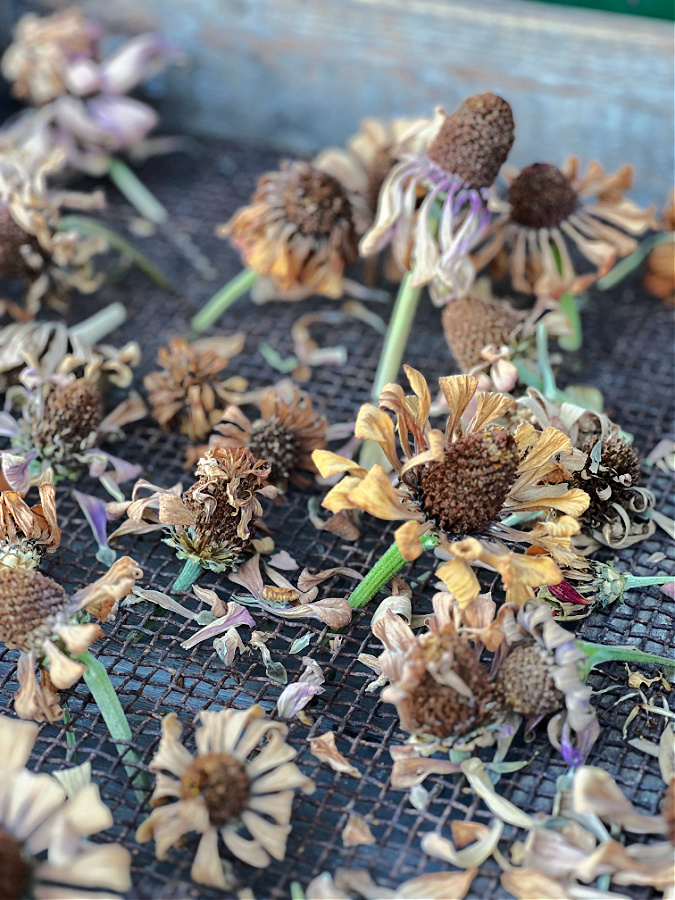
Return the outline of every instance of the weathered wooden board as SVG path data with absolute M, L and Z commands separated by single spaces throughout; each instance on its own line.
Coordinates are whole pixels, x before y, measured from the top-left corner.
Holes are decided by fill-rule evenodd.
M 636 167 L 636 198 L 660 203 L 673 180 L 673 29 L 667 22 L 511 0 L 475 0 L 469 4 L 452 0 L 114 0 L 81 0 L 80 5 L 90 14 L 126 31 L 159 29 L 187 50 L 191 64 L 166 78 L 161 106 L 167 127 L 197 133 L 258 140 L 295 152 L 311 152 L 326 144 L 340 142 L 356 130 L 362 117 L 428 114 L 437 103 L 451 110 L 470 92 L 493 90 L 507 97 L 514 109 L 518 133 L 511 159 L 516 166 L 542 160 L 558 163 L 571 152 L 613 168 L 628 161 Z M 15 17 L 30 6 L 53 10 L 69 4 L 57 0 L 10 0 Z

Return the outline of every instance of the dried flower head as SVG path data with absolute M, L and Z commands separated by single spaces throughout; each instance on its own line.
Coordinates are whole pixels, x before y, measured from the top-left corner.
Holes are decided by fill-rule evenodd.
M 0 492 L 0 565 L 12 568 L 37 568 L 45 554 L 53 553 L 59 545 L 61 537 L 61 531 L 57 523 L 55 500 L 55 487 L 52 483 L 44 482 L 39 485 L 40 503 L 32 507 L 28 506 L 21 493 L 7 490 Z
M 113 826 L 112 814 L 101 800 L 98 787 L 82 772 L 83 767 L 59 772 L 57 777 L 34 773 L 25 768 L 38 733 L 37 725 L 0 716 L 0 742 L 4 775 L 0 789 L 0 896 L 12 900 L 28 897 L 48 898 L 90 896 L 92 887 L 106 892 L 106 896 L 121 896 L 131 889 L 130 853 L 118 843 L 91 843 L 86 839 Z
M 327 425 L 325 418 L 317 414 L 313 407 L 310 395 L 294 386 L 290 392 L 272 388 L 266 391 L 259 404 L 260 416 L 254 421 L 249 420 L 238 406 L 229 406 L 222 415 L 222 419 L 209 441 L 209 446 L 230 448 L 247 447 L 255 457 L 266 460 L 271 468 L 270 479 L 281 493 L 285 493 L 289 481 L 299 487 L 307 487 L 308 479 L 300 474 L 301 469 L 315 474 L 317 470 L 311 455 L 315 449 L 325 449 Z
M 176 425 L 180 433 L 187 435 L 192 442 L 203 441 L 220 417 L 223 405 L 233 400 L 234 392 L 245 390 L 247 382 L 237 375 L 224 379 L 220 375 L 228 365 L 232 357 L 238 355 L 244 347 L 244 337 L 241 333 L 230 337 L 216 338 L 203 338 L 190 343 L 181 338 L 172 339 L 167 347 L 162 347 L 158 352 L 159 371 L 153 371 L 144 378 L 153 417 L 165 431 Z
M 648 256 L 643 281 L 644 288 L 670 306 L 675 306 L 675 253 L 672 234 L 675 230 L 675 190 L 672 190 L 660 223 L 660 228 L 665 232 L 671 232 L 671 239 L 657 245 Z
M 513 118 L 509 104 L 494 93 L 470 96 L 449 116 L 439 107 L 433 119 L 424 121 L 418 128 L 407 134 L 398 151 L 400 160 L 391 170 L 382 186 L 375 224 L 361 242 L 361 254 L 368 256 L 391 244 L 394 257 L 400 266 L 413 272 L 412 285 L 424 285 L 437 277 L 446 283 L 448 296 L 463 296 L 468 290 L 475 274 L 468 255 L 481 238 L 488 224 L 487 192 L 508 154 L 514 139 Z
M 623 196 L 632 185 L 633 172 L 629 165 L 608 176 L 597 162 L 591 162 L 585 175 L 578 174 L 578 160 L 571 156 L 561 169 L 546 163 L 539 163 L 526 167 L 518 174 L 504 172 L 509 186 L 508 199 L 493 199 L 490 206 L 497 214 L 485 233 L 485 244 L 478 249 L 473 258 L 477 272 L 498 255 L 504 256 L 513 287 L 523 292 L 556 299 L 564 292 L 580 293 L 611 269 L 617 258 L 630 254 L 637 246 L 636 237 L 655 226 L 653 207 L 644 211 Z M 595 267 L 594 272 L 577 273 L 570 254 L 571 244 Z
M 4 309 L 17 318 L 32 318 L 40 308 L 43 299 L 51 305 L 63 309 L 72 288 L 86 294 L 98 290 L 103 276 L 96 273 L 91 258 L 107 249 L 107 242 L 101 236 L 82 237 L 74 230 L 59 230 L 62 206 L 89 209 L 100 208 L 105 204 L 102 193 L 57 192 L 46 188 L 45 179 L 62 167 L 63 153 L 49 148 L 44 154 L 32 157 L 25 151 L 8 149 L 0 155 L 0 279 L 24 278 L 28 286 L 24 308 L 5 302 Z
M 183 835 L 195 830 L 202 836 L 190 873 L 195 882 L 223 889 L 227 887 L 223 861 L 220 855 L 218 835 L 230 853 L 252 866 L 263 869 L 274 859 L 283 861 L 289 832 L 294 789 L 299 788 L 306 793 L 313 791 L 314 785 L 292 761 L 297 754 L 284 742 L 288 727 L 281 723 L 265 720 L 262 707 L 255 705 L 244 711 L 228 709 L 217 712 L 201 712 L 195 738 L 198 751 L 194 757 L 178 742 L 182 729 L 174 712 L 162 719 L 162 737 L 158 751 L 150 765 L 158 774 L 158 781 L 151 802 L 155 809 L 137 830 L 136 840 L 142 843 L 154 839 L 156 856 L 162 860 Z
M 37 721 L 58 721 L 64 716 L 55 689 L 70 688 L 84 673 L 86 666 L 78 659 L 101 634 L 101 628 L 95 623 L 81 623 L 79 615 L 83 609 L 104 621 L 115 602 L 130 593 L 136 579 L 142 577 L 142 572 L 131 558 L 123 557 L 116 561 L 107 573 L 95 582 L 69 597 L 63 587 L 53 580 L 31 569 L 0 568 L 0 640 L 10 649 L 20 651 L 18 666 L 19 689 L 15 697 L 15 710 L 20 717 Z M 40 683 L 35 680 L 36 665 L 40 673 Z
M 583 464 L 573 474 L 570 485 L 587 492 L 591 503 L 579 518 L 583 535 L 575 542 L 587 552 L 602 544 L 617 550 L 650 537 L 656 527 L 650 516 L 654 503 L 654 494 L 639 486 L 640 474 L 639 456 L 616 424 L 603 414 L 593 412 L 569 403 L 560 404 L 548 400 L 534 389 L 529 389 L 528 396 L 518 401 L 522 409 L 527 411 L 540 429 L 554 425 L 569 435 L 576 451 L 582 454 Z
M 574 459 L 570 440 L 554 427 L 537 436 L 530 425 L 514 431 L 492 424 L 514 406 L 510 396 L 482 392 L 475 396 L 475 414 L 466 428 L 460 420 L 477 391 L 477 380 L 467 375 L 439 379 L 450 411 L 444 433 L 429 426 L 431 400 L 428 385 L 420 372 L 405 366 L 415 396 L 406 397 L 400 385 L 387 384 L 380 398 L 380 410 L 370 405 L 361 407 L 354 432 L 359 438 L 377 441 L 396 473 L 399 483 L 392 485 L 382 466 L 375 465 L 368 472 L 347 459 L 325 451 L 316 451 L 313 457 L 324 478 L 346 471 L 348 475 L 329 492 L 322 504 L 332 511 L 359 509 L 384 519 L 405 522 L 396 530 L 396 540 L 404 559 L 415 559 L 422 553 L 421 537 L 432 533 L 454 559 L 444 567 L 442 576 L 449 588 L 466 602 L 478 594 L 478 583 L 466 560 L 478 558 L 465 553 L 459 535 L 474 534 L 530 543 L 535 539 L 525 532 L 514 535 L 500 523 L 509 513 L 542 510 L 547 517 L 542 538 L 553 557 L 566 556 L 570 536 L 556 533 L 555 521 L 561 514 L 576 518 L 588 507 L 589 497 L 579 489 L 568 490 L 565 480 L 571 476 L 565 465 L 583 464 Z M 551 558 L 523 557 L 519 564 L 507 549 L 492 554 L 520 602 L 533 595 L 532 586 L 559 583 L 561 576 Z M 400 461 L 396 444 L 397 432 L 405 460 Z M 384 410 L 395 412 L 395 425 Z
M 145 405 L 139 396 L 133 393 L 105 417 L 103 411 L 103 398 L 97 383 L 86 378 L 57 374 L 45 379 L 33 367 L 29 367 L 19 376 L 24 388 L 13 390 L 12 399 L 21 411 L 17 419 L 6 412 L 1 414 L 1 432 L 11 440 L 9 451 L 2 453 L 2 470 L 11 489 L 26 492 L 29 486 L 50 477 L 55 483 L 65 480 L 76 480 L 86 471 L 98 477 L 113 496 L 120 497 L 119 483 L 136 476 L 139 468 L 99 449 L 99 444 L 110 434 L 121 434 L 120 427 L 145 416 Z
M 357 245 L 358 235 L 354 209 L 362 202 L 358 196 L 350 193 L 337 178 L 302 161 L 285 162 L 278 171 L 261 176 L 250 204 L 238 210 L 229 222 L 219 228 L 219 235 L 230 237 L 246 265 L 264 279 L 272 279 L 283 299 L 298 300 L 316 293 L 337 299 L 343 295 L 343 270 L 358 257 Z

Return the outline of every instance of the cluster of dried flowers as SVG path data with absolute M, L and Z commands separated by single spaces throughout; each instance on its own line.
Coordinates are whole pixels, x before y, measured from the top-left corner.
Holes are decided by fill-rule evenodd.
M 18 654 L 14 711 L 20 719 L 51 723 L 65 720 L 68 691 L 84 678 L 129 771 L 140 763 L 117 693 L 91 649 L 122 602 L 150 601 L 201 626 L 181 647 L 197 655 L 208 639 L 227 668 L 241 654 L 259 650 L 269 679 L 286 685 L 277 699 L 276 716 L 310 725 L 309 704 L 325 691 L 326 675 L 311 654 L 295 683 L 271 656 L 268 631 L 254 629 L 246 643 L 237 629 L 257 626 L 249 606 L 265 618 L 318 620 L 329 629 L 326 642 L 335 654 L 353 614 L 391 582 L 391 592 L 372 616 L 371 631 L 383 650 L 358 657 L 377 677 L 367 688 L 395 707 L 405 742 L 393 747 L 392 788 L 420 786 L 427 774 L 461 774 L 494 816 L 492 825 L 452 822 L 453 841 L 425 834 L 422 850 L 460 870 L 424 875 L 388 891 L 358 869 L 325 873 L 307 885 L 305 897 L 464 897 L 489 856 L 503 869 L 501 886 L 515 897 L 621 898 L 609 885 L 673 889 L 673 730 L 666 728 L 657 751 L 668 793 L 660 816 L 643 816 L 628 802 L 607 772 L 584 764 L 601 730 L 585 678 L 596 663 L 616 658 L 665 666 L 669 661 L 631 648 L 607 648 L 581 641 L 559 624 L 644 582 L 590 557 L 597 548 L 622 549 L 655 534 L 654 497 L 640 483 L 640 460 L 627 435 L 603 413 L 575 404 L 553 384 L 546 341 L 572 335 L 574 299 L 612 269 L 657 222 L 623 195 L 633 184 L 630 166 L 609 175 L 593 161 L 581 175 L 577 159 L 504 172 L 506 191 L 494 187 L 514 141 L 514 117 L 507 101 L 492 93 L 470 96 L 451 114 L 382 123 L 369 119 L 344 148 L 328 148 L 311 161 L 288 161 L 261 178 L 251 201 L 218 230 L 237 248 L 247 269 L 192 321 L 200 332 L 248 288 L 255 302 L 369 294 L 345 276 L 349 264 L 387 250 L 386 277 L 401 283 L 397 304 L 412 310 L 426 285 L 460 374 L 441 377 L 436 401 L 422 372 L 405 365 L 412 394 L 396 383 L 408 335 L 390 329 L 376 380 L 375 403 L 360 407 L 353 437 L 378 453 L 356 459 L 327 449 L 332 431 L 307 392 L 287 381 L 254 390 L 229 364 L 244 350 L 246 335 L 174 338 L 158 351 L 158 368 L 143 379 L 151 415 L 160 427 L 188 438 L 185 467 L 196 469 L 191 486 L 154 484 L 101 445 L 148 411 L 133 389 L 110 411 L 106 388 L 130 389 L 141 349 L 97 343 L 108 329 L 31 320 L 45 301 L 61 311 L 70 291 L 95 292 L 104 282 L 92 259 L 109 246 L 103 232 L 80 233 L 62 211 L 101 208 L 103 195 L 58 190 L 48 182 L 67 171 L 120 174 L 118 153 L 147 154 L 157 115 L 127 92 L 179 54 L 157 35 L 140 35 L 105 58 L 99 27 L 73 8 L 43 18 L 26 15 L 0 65 L 16 97 L 34 107 L 0 130 L 0 278 L 24 281 L 24 304 L 3 300 L 2 309 L 20 321 L 0 331 L 0 375 L 5 404 L 0 416 L 0 642 Z M 296 789 L 314 791 L 286 738 L 289 727 L 253 707 L 199 712 L 192 753 L 182 744 L 178 713 L 168 711 L 149 771 L 157 775 L 149 815 L 136 830 L 137 843 L 153 842 L 158 860 L 185 849 L 186 835 L 199 834 L 191 870 L 193 880 L 225 891 L 239 886 L 228 855 L 259 869 L 285 857 Z M 0 897 L 59 897 L 131 890 L 129 850 L 83 840 L 113 824 L 86 766 L 45 776 L 23 769 L 36 737 L 35 725 L 0 717 L 0 755 L 10 774 L 0 791 Z M 365 576 L 344 566 L 286 577 L 297 565 L 287 550 L 276 551 L 264 504 L 314 484 L 326 487 L 327 523 L 310 511 L 311 523 L 349 541 L 358 538 L 366 515 L 397 524 L 393 545 Z M 520 726 L 529 742 L 540 723 L 567 765 L 551 816 L 532 818 L 499 795 L 492 779 Z M 87 475 L 98 477 L 115 502 L 76 492 L 109 570 L 75 593 L 37 569 L 60 546 L 57 495 Z M 158 531 L 183 565 L 171 593 L 187 593 L 204 569 L 214 573 L 230 600 L 210 588 L 193 588 L 202 610 L 137 585 L 144 573 L 130 556 L 116 560 L 109 543 Z M 432 549 L 438 559 L 432 615 L 413 617 L 413 592 L 395 573 Z M 361 777 L 327 733 L 311 739 L 310 754 L 346 776 Z M 672 302 L 672 276 L 662 243 L 649 262 L 649 288 Z M 346 847 L 376 841 L 365 821 L 351 816 L 343 835 Z M 360 580 L 350 596 L 319 596 L 319 585 L 336 575 Z M 506 824 L 527 830 L 507 860 L 498 847 Z M 492 284 L 504 275 L 529 306 L 494 296 Z M 502 605 L 481 587 L 481 568 L 501 579 Z M 653 845 L 627 843 L 625 833 L 666 835 Z M 497 744 L 493 764 L 470 755 Z M 136 478 L 128 500 L 120 486 Z M 37 487 L 39 503 L 25 499 Z

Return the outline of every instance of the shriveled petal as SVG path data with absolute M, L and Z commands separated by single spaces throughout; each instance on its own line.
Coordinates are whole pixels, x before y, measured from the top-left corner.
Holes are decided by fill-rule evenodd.
M 467 432 L 477 432 L 483 429 L 486 425 L 502 416 L 511 408 L 515 406 L 515 402 L 512 398 L 499 393 L 493 393 L 481 392 L 476 396 L 477 406 L 477 410 L 467 429 Z
M 405 882 L 399 886 L 395 896 L 401 900 L 447 900 L 451 898 L 455 900 L 463 900 L 467 893 L 478 871 L 476 868 L 470 868 L 463 872 L 444 872 L 427 874 Z
M 583 766 L 575 771 L 572 794 L 575 811 L 582 813 L 591 812 L 603 820 L 620 826 L 630 832 L 638 834 L 664 834 L 667 828 L 665 820 L 662 816 L 649 816 L 639 812 L 623 793 L 614 779 L 605 771 L 597 767 Z
M 420 514 L 409 510 L 403 505 L 403 497 L 395 490 L 383 468 L 376 463 L 362 481 L 349 492 L 349 500 L 355 507 L 381 519 L 390 520 L 404 520 L 419 519 Z
M 191 879 L 197 883 L 225 890 L 229 887 L 224 874 L 223 864 L 218 851 L 218 831 L 211 826 L 202 836 L 191 868 Z
M 130 873 L 131 855 L 127 849 L 118 844 L 109 844 L 95 845 L 87 845 L 85 850 L 66 866 L 54 866 L 48 861 L 41 864 L 39 868 L 39 877 L 41 881 L 53 881 L 76 885 L 83 888 L 98 889 L 103 888 L 121 893 L 125 893 L 131 889 L 131 880 Z
M 326 450 L 315 450 L 312 454 L 312 459 L 322 477 L 328 478 L 341 473 L 347 472 L 353 474 L 358 474 L 365 475 L 366 470 L 362 468 L 352 460 Z
M 178 721 L 176 713 L 168 713 L 162 720 L 162 735 L 158 750 L 150 764 L 150 769 L 154 771 L 165 770 L 172 773 L 180 778 L 192 762 L 192 756 L 178 740 L 182 731 L 182 727 Z
M 487 834 L 462 849 L 457 850 L 451 841 L 442 837 L 436 833 L 430 833 L 423 835 L 421 842 L 421 847 L 424 853 L 436 859 L 442 860 L 463 869 L 480 866 L 490 856 L 497 845 L 502 833 L 504 824 L 500 819 L 496 818 Z
M 369 404 L 365 404 L 360 408 L 355 427 L 355 436 L 363 440 L 370 440 L 378 443 L 395 471 L 399 471 L 401 467 L 396 451 L 395 427 L 393 422 L 387 413 Z
M 270 856 L 256 840 L 248 840 L 239 835 L 232 828 L 223 828 L 221 831 L 222 838 L 228 850 L 235 856 L 251 866 L 258 868 L 265 868 L 270 864 L 271 860 Z
M 36 739 L 39 726 L 33 723 L 12 719 L 3 715 L 0 719 L 0 758 L 3 762 L 3 766 L 6 772 L 21 769 L 27 762 Z
M 512 803 L 497 793 L 485 770 L 484 764 L 477 758 L 473 757 L 461 763 L 461 769 L 477 795 L 482 799 L 494 815 L 499 818 L 502 822 L 530 830 L 537 826 L 534 819 L 522 811 Z
M 279 825 L 268 821 L 258 814 L 246 808 L 242 813 L 241 817 L 252 836 L 274 859 L 283 860 L 285 856 L 287 838 L 291 830 L 291 825 Z
M 461 608 L 466 607 L 476 599 L 480 592 L 480 584 L 472 568 L 466 560 L 459 557 L 456 557 L 444 563 L 437 571 L 436 574 L 446 586 Z
M 334 732 L 327 732 L 310 740 L 310 753 L 322 762 L 326 762 L 336 771 L 357 778 L 361 778 L 361 774 L 359 770 L 349 762 L 338 750 L 336 745 Z
M 417 559 L 422 554 L 423 549 L 420 539 L 426 530 L 426 524 L 415 521 L 407 521 L 395 531 L 395 539 L 399 550 L 404 559 L 409 560 Z
M 49 639 L 43 642 L 42 648 L 47 658 L 50 678 L 55 687 L 63 689 L 70 687 L 81 678 L 86 670 L 86 665 L 74 661 L 67 656 L 56 647 Z
M 444 395 L 450 411 L 446 427 L 446 438 L 450 440 L 454 439 L 461 429 L 461 418 L 466 408 L 476 392 L 478 384 L 477 380 L 472 376 L 466 374 L 439 378 L 439 384 Z

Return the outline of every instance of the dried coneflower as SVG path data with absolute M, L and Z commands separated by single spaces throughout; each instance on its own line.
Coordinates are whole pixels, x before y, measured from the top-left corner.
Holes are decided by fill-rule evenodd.
M 30 508 L 20 493 L 7 490 L 0 491 L 0 566 L 12 568 L 37 568 L 45 554 L 53 553 L 59 545 L 61 537 L 61 531 L 57 523 L 55 500 L 55 487 L 52 483 L 44 482 L 39 485 L 40 503 Z
M 111 897 L 120 897 L 131 889 L 130 854 L 121 844 L 92 842 L 86 839 L 111 827 L 114 822 L 110 810 L 101 800 L 98 787 L 85 778 L 81 770 L 67 769 L 52 775 L 31 772 L 25 766 L 37 738 L 38 726 L 0 715 L 0 743 L 4 776 L 0 788 L 0 897 L 11 900 L 29 897 L 46 898 L 91 896 L 92 887 Z
M 326 448 L 327 421 L 313 409 L 311 397 L 305 392 L 295 387 L 289 392 L 283 392 L 271 387 L 261 399 L 259 406 L 260 416 L 253 421 L 246 417 L 238 406 L 229 406 L 222 415 L 222 419 L 209 441 L 209 446 L 230 448 L 247 447 L 256 458 L 266 460 L 271 468 L 269 479 L 281 493 L 285 493 L 289 481 L 299 487 L 306 487 L 310 481 L 300 471 L 318 472 L 311 456 L 314 450 Z
M 145 376 L 144 381 L 153 417 L 165 431 L 175 426 L 193 442 L 203 441 L 219 419 L 224 405 L 232 401 L 234 393 L 247 389 L 247 382 L 239 376 L 224 378 L 220 375 L 228 365 L 231 358 L 239 354 L 244 347 L 244 335 L 238 334 L 229 337 L 205 338 L 190 342 L 180 338 L 172 339 L 168 346 L 159 349 L 158 358 L 160 369 Z
M 201 712 L 196 735 L 197 753 L 193 757 L 179 741 L 182 728 L 173 712 L 162 719 L 162 737 L 158 751 L 150 765 L 159 777 L 151 802 L 155 809 L 137 830 L 136 840 L 142 843 L 154 839 L 157 859 L 163 859 L 185 834 L 196 830 L 202 837 L 191 870 L 193 881 L 224 890 L 231 886 L 219 846 L 219 836 L 228 851 L 249 865 L 265 869 L 273 859 L 283 861 L 289 832 L 294 789 L 299 788 L 306 793 L 314 791 L 314 784 L 292 761 L 297 753 L 284 741 L 288 728 L 282 723 L 265 720 L 262 707 L 255 705 L 247 710 L 225 709 L 219 712 Z
M 187 591 L 204 569 L 219 572 L 236 567 L 254 537 L 257 521 L 262 515 L 261 497 L 275 498 L 277 492 L 275 487 L 269 484 L 270 466 L 263 460 L 257 460 L 247 448 L 230 449 L 214 448 L 208 450 L 199 461 L 196 472 L 198 480 L 183 493 L 181 484 L 172 489 L 161 489 L 141 479 L 133 488 L 132 501 L 109 504 L 109 515 L 114 518 L 126 513 L 127 521 L 111 536 L 110 542 L 124 534 L 145 533 L 170 527 L 164 542 L 174 548 L 179 559 L 186 560 L 183 570 L 173 587 L 174 591 Z M 140 497 L 141 491 L 150 489 L 148 497 Z

